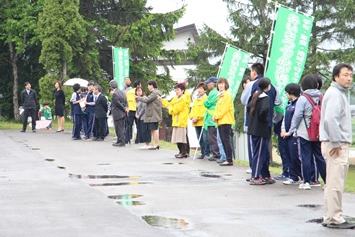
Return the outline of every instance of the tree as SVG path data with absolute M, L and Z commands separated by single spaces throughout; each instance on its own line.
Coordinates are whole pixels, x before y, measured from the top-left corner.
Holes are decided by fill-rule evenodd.
M 173 84 L 168 71 L 166 74 L 156 75 L 157 67 L 157 60 L 173 54 L 162 49 L 163 42 L 173 39 L 175 35 L 174 29 L 174 25 L 182 16 L 185 10 L 184 7 L 176 11 L 164 14 L 154 14 L 150 13 L 151 9 L 146 7 L 146 0 L 125 0 L 117 1 L 101 0 L 97 1 L 91 0 L 81 2 L 80 12 L 85 16 L 86 21 L 95 23 L 95 34 L 98 44 L 100 55 L 100 64 L 102 69 L 112 75 L 112 51 L 111 47 L 114 46 L 129 48 L 130 56 L 130 76 L 132 80 L 141 80 L 143 84 L 149 80 L 154 79 L 158 80 L 159 88 L 168 92 Z
M 41 1 L 32 1 L 20 0 L 16 1 L 4 0 L 0 0 L 1 7 L 0 10 L 0 38 L 8 47 L 8 60 L 6 60 L 11 66 L 12 70 L 13 84 L 12 100 L 14 117 L 16 121 L 20 120 L 18 95 L 19 97 L 18 86 L 19 79 L 18 62 L 19 58 L 23 57 L 26 50 L 33 42 L 33 39 L 35 31 L 38 12 L 41 6 Z

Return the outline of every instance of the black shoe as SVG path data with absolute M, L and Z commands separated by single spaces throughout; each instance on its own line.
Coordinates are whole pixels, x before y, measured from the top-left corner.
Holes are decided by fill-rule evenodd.
M 22 130 L 19 132 L 26 132 L 26 130 Z
M 33 129 L 32 132 L 36 132 L 36 129 Z
M 97 141 L 98 138 L 97 137 L 93 137 L 92 140 L 93 141 Z
M 112 146 L 121 147 L 125 147 L 125 144 L 123 143 L 113 143 Z
M 340 224 L 337 224 L 331 223 L 327 225 L 328 228 L 341 229 L 351 229 L 355 228 L 355 223 L 350 223 L 346 221 Z
M 83 140 L 81 138 L 75 137 L 73 138 L 71 139 L 73 140 Z
M 224 160 L 218 160 L 215 162 L 220 163 L 222 163 L 226 161 Z
M 159 144 L 157 147 L 151 147 L 147 149 L 149 150 L 159 150 L 160 146 L 159 148 Z M 176 158 L 177 158 L 177 157 L 176 156 Z
M 210 157 L 209 159 L 208 157 L 208 161 L 215 161 L 219 159 L 219 158 L 214 157 Z
M 327 227 L 329 225 L 327 223 L 323 222 L 320 224 L 324 227 Z
M 99 138 L 95 141 L 104 141 L 104 139 L 103 138 Z
M 247 178 L 246 181 L 249 182 L 250 182 L 251 178 Z
M 177 159 L 182 158 L 188 158 L 188 155 L 186 154 L 181 154 L 177 156 L 174 158 L 179 158 Z

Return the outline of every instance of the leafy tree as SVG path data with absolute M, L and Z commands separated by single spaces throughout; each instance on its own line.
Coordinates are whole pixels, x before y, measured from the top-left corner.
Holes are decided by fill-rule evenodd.
M 99 0 L 89 0 L 81 2 L 80 12 L 84 15 L 86 20 L 93 23 L 100 54 L 100 63 L 102 70 L 112 76 L 112 46 L 129 48 L 130 56 L 130 76 L 132 80 L 141 80 L 144 85 L 148 80 L 155 79 L 159 82 L 159 88 L 165 91 L 170 91 L 173 82 L 168 72 L 161 75 L 156 75 L 157 67 L 157 61 L 161 58 L 169 56 L 174 60 L 174 54 L 162 49 L 163 42 L 175 38 L 174 25 L 183 15 L 185 8 L 172 12 L 164 14 L 150 14 L 151 8 L 146 7 L 147 0 L 123 0 L 119 1 Z
M 33 1 L 19 0 L 15 1 L 7 0 L 0 0 L 1 7 L 0 10 L 0 40 L 7 45 L 8 55 L 7 53 L 8 59 L 3 58 L 10 66 L 11 64 L 13 81 L 12 86 L 12 93 L 13 113 L 16 121 L 20 121 L 19 108 L 19 103 L 18 99 L 19 93 L 18 89 L 19 85 L 19 79 L 18 60 L 22 58 L 26 59 L 25 53 L 27 48 L 33 43 L 33 39 L 36 26 L 37 16 L 38 12 L 41 7 L 41 1 Z

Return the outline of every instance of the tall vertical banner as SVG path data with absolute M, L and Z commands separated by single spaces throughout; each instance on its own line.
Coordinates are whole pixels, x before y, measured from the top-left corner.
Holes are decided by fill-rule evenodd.
M 226 78 L 229 83 L 229 90 L 232 96 L 233 100 L 234 100 L 236 96 L 241 82 L 243 78 L 244 74 L 249 62 L 251 54 L 238 49 L 228 45 L 227 44 L 223 60 L 221 64 L 220 70 L 217 76 L 219 78 Z
M 313 22 L 312 18 L 283 7 L 278 7 L 276 22 L 272 39 L 271 51 L 270 53 L 267 70 L 265 76 L 269 78 L 276 89 L 280 94 L 282 103 L 279 106 L 275 107 L 275 110 L 284 114 L 288 99 L 285 94 L 285 86 L 290 83 L 299 83 L 303 72 L 307 57 L 308 51 L 308 47 L 310 39 Z
M 129 49 L 127 48 L 123 48 L 115 47 L 112 49 L 113 59 L 113 71 L 114 79 L 117 81 L 119 89 L 123 89 L 125 85 L 124 82 L 125 78 L 130 76 L 129 75 Z

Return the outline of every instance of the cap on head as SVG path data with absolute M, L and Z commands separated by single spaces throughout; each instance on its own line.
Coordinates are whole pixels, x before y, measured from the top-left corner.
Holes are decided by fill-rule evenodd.
M 209 79 L 204 82 L 207 84 L 212 82 L 213 83 L 217 83 L 218 79 L 217 77 L 210 77 Z
M 116 80 L 112 80 L 109 82 L 110 88 L 111 86 L 114 90 L 115 89 L 119 86 L 118 85 Z

